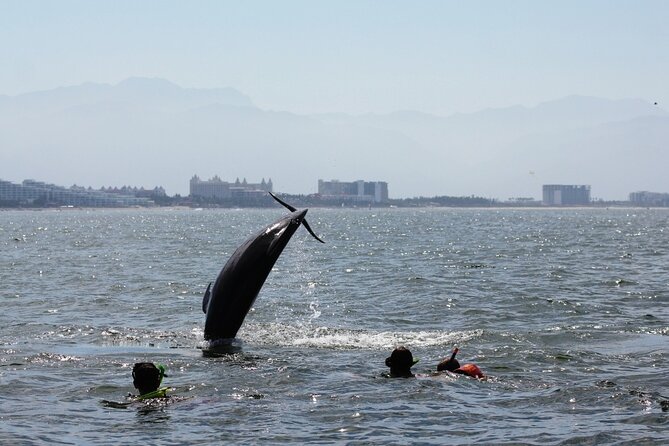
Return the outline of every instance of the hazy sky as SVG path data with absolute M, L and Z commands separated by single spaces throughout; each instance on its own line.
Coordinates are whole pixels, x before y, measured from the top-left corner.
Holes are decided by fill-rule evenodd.
M 234 87 L 248 94 L 260 108 L 286 110 L 299 113 L 326 112 L 365 113 L 411 109 L 443 115 L 520 104 L 528 106 L 574 93 L 615 99 L 633 97 L 669 104 L 669 1 L 583 1 L 388 1 L 345 0 L 325 1 L 181 1 L 0 0 L 0 94 L 11 95 L 92 81 L 113 84 L 131 76 L 162 77 L 184 87 Z

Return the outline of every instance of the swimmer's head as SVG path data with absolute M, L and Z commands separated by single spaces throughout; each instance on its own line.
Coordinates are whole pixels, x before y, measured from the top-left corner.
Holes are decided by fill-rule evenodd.
M 412 376 L 410 368 L 418 362 L 418 359 L 414 359 L 410 350 L 403 346 L 399 346 L 393 350 L 390 357 L 386 358 L 385 363 L 390 369 L 391 376 Z
M 132 373 L 134 387 L 138 389 L 140 395 L 152 392 L 159 388 L 163 378 L 165 376 L 165 368 L 160 364 L 157 366 L 149 362 L 141 362 L 134 365 Z

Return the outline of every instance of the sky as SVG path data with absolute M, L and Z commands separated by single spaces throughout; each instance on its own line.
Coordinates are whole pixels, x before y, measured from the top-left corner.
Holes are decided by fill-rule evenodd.
M 180 1 L 0 0 L 0 95 L 11 95 L 91 82 L 113 84 L 133 76 L 165 78 L 183 87 L 204 88 L 233 87 L 248 95 L 257 106 L 270 110 L 284 110 L 301 114 L 335 112 L 358 114 L 413 110 L 445 116 L 514 105 L 533 106 L 544 101 L 575 94 L 613 99 L 638 98 L 669 105 L 669 25 L 669 1 L 632 0 L 490 1 L 396 1 L 392 0 L 276 1 Z

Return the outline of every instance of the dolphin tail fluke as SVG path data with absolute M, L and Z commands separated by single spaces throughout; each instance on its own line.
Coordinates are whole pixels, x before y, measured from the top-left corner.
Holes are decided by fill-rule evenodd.
M 211 296 L 211 292 L 210 290 L 212 283 L 210 282 L 203 297 L 202 306 L 203 311 L 206 315 L 209 302 Z
M 296 212 L 294 211 L 298 210 L 294 207 L 285 202 L 279 198 L 271 192 L 268 192 L 275 200 L 288 209 L 292 212 Z
M 276 201 L 288 209 L 292 212 L 296 212 L 296 208 L 285 202 L 279 198 L 271 192 L 268 192 Z M 322 243 L 326 243 L 316 235 L 313 231 L 308 223 L 305 218 L 302 223 L 309 233 L 318 241 Z
M 312 230 L 306 220 L 303 220 L 303 224 L 305 228 L 317 241 L 324 244 L 325 242 L 316 235 Z

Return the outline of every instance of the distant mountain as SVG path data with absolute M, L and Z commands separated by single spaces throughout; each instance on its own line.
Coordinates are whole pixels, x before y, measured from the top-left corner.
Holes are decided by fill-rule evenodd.
M 343 125 L 362 125 L 402 134 L 429 154 L 415 171 L 425 181 L 431 177 L 430 186 L 446 194 L 461 195 L 477 194 L 502 199 L 521 196 L 541 197 L 541 186 L 548 183 L 587 184 L 592 186 L 593 196 L 608 199 L 626 199 L 629 192 L 644 188 L 669 192 L 669 184 L 662 175 L 656 175 L 658 168 L 669 161 L 669 151 L 658 151 L 658 147 L 669 148 L 669 113 L 645 101 L 636 99 L 614 100 L 581 96 L 571 96 L 557 100 L 543 103 L 531 108 L 518 106 L 443 117 L 407 111 L 383 115 L 371 114 L 354 117 L 343 115 L 322 115 L 322 120 Z
M 587 127 L 608 122 L 629 120 L 642 116 L 669 116 L 666 112 L 647 102 L 639 100 L 612 100 L 581 96 L 571 96 L 565 98 L 540 104 L 532 108 L 518 106 L 496 109 L 489 109 L 469 114 L 458 114 L 448 117 L 442 117 L 416 112 L 398 112 L 385 115 L 377 115 L 371 114 L 353 118 L 356 122 L 380 128 L 398 130 L 417 140 L 430 145 L 437 139 L 470 143 L 478 141 L 489 144 L 512 141 L 527 134 Z
M 388 180 L 391 197 L 450 195 L 476 195 L 504 199 L 517 196 L 540 197 L 542 183 L 591 184 L 593 196 L 609 199 L 626 198 L 628 193 L 640 189 L 669 192 L 669 186 L 659 169 L 669 161 L 669 113 L 640 99 L 614 100 L 577 96 L 547 102 L 531 108 L 518 106 L 443 117 L 413 111 L 353 116 L 339 113 L 307 115 L 258 109 L 246 95 L 232 88 L 214 89 L 185 89 L 163 79 L 130 78 L 116 85 L 90 84 L 0 98 L 0 179 L 19 181 L 28 177 L 64 185 L 77 184 L 96 187 L 112 185 L 164 186 L 169 194 L 188 194 L 188 180 L 195 173 L 205 178 L 217 174 L 227 180 L 246 177 L 250 182 L 272 177 L 276 190 L 293 193 L 315 193 L 318 179 L 362 180 Z
M 495 172 L 496 178 L 507 186 L 532 181 L 542 184 L 557 183 L 592 185 L 592 197 L 608 199 L 627 199 L 629 193 L 642 190 L 669 192 L 669 181 L 667 181 L 666 166 L 669 159 L 669 117 L 665 115 L 647 115 L 620 121 L 613 121 L 591 126 L 567 130 L 555 130 L 525 136 L 508 145 L 481 167 L 483 172 Z
M 182 88 L 164 79 L 132 77 L 115 85 L 87 83 L 78 86 L 64 87 L 51 90 L 28 93 L 12 97 L 0 95 L 0 115 L 7 113 L 18 113 L 22 115 L 35 116 L 59 112 L 71 107 L 92 106 L 106 104 L 130 104 L 141 108 L 157 110 L 180 110 L 208 105 L 214 103 L 243 107 L 254 107 L 253 103 L 248 96 L 232 88 L 200 89 Z

